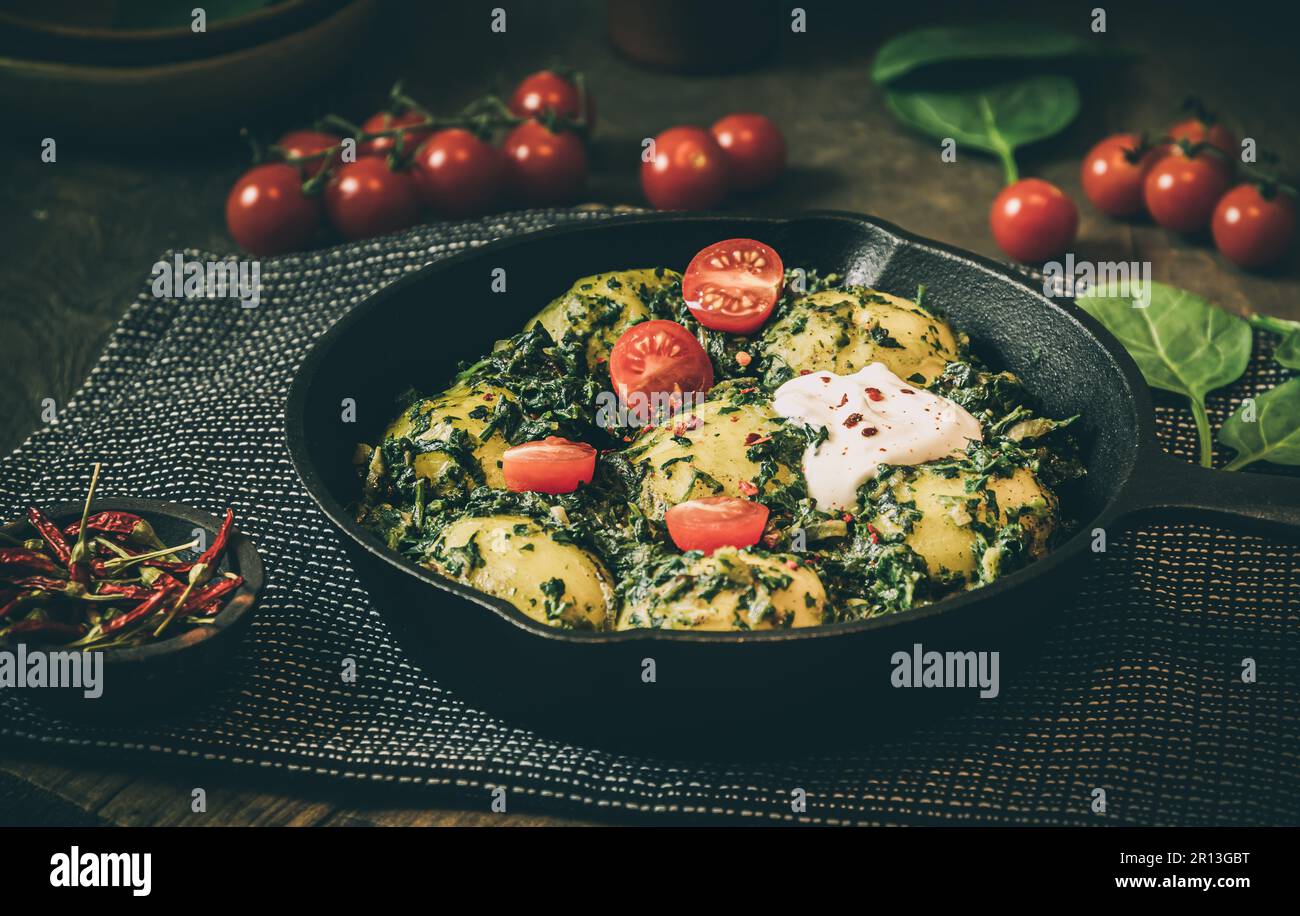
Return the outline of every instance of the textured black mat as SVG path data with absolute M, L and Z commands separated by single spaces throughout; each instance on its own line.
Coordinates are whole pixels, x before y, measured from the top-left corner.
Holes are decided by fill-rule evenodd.
M 507 785 L 513 806 L 572 813 L 629 812 L 823 823 L 1296 824 L 1300 815 L 1300 547 L 1207 526 L 1146 525 L 1111 538 L 1077 592 L 1060 595 L 1067 608 L 1033 670 L 1017 675 L 996 701 L 859 754 L 772 765 L 748 758 L 725 766 L 626 757 L 549 741 L 469 708 L 410 665 L 366 600 L 334 535 L 301 490 L 283 444 L 283 402 L 294 368 L 316 335 L 372 290 L 432 259 L 499 236 L 601 213 L 533 212 L 412 230 L 401 236 L 262 263 L 262 306 L 246 310 L 230 300 L 159 300 L 146 290 L 127 314 L 86 384 L 57 420 L 0 463 L 0 510 L 9 518 L 23 505 L 77 498 L 93 461 L 105 461 L 100 495 L 169 498 L 216 512 L 229 504 L 267 562 L 268 580 L 259 611 L 227 688 L 185 718 L 138 728 L 60 723 L 13 691 L 0 692 L 0 734 L 7 743 L 65 747 L 67 762 L 108 754 L 201 759 L 221 766 L 433 787 L 445 798 L 487 807 L 489 786 Z M 1259 351 L 1245 379 L 1209 404 L 1216 428 L 1240 398 L 1275 384 L 1280 371 Z M 1161 433 L 1170 450 L 1193 461 L 1195 442 L 1190 413 L 1172 399 L 1160 409 Z M 1258 683 L 1241 683 L 1241 661 L 1248 655 L 1258 663 Z M 347 685 L 339 675 L 342 658 L 357 659 L 359 679 Z M 807 814 L 790 811 L 793 788 L 807 791 Z M 1106 789 L 1106 815 L 1090 812 L 1094 788 Z

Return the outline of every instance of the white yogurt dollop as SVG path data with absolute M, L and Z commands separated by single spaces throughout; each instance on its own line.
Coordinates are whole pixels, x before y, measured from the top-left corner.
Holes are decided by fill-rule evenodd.
M 880 465 L 915 465 L 963 452 L 970 440 L 983 441 L 980 423 L 960 405 L 901 379 L 880 362 L 872 363 L 851 376 L 819 371 L 793 378 L 776 390 L 772 408 L 781 417 L 828 431 L 826 440 L 807 449 L 802 460 L 809 494 L 822 511 L 855 509 L 858 487 L 876 476 Z

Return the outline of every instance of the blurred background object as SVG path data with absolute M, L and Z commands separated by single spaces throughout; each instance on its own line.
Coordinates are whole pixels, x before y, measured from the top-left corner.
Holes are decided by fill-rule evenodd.
M 607 0 L 608 35 L 615 48 L 630 60 L 653 68 L 680 73 L 723 73 L 759 63 L 774 50 L 786 15 L 774 0 L 758 0 L 745 4 L 715 0 Z

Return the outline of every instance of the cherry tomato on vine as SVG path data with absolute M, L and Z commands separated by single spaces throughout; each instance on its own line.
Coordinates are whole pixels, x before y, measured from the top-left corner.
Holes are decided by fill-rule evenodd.
M 1189 118 L 1170 127 L 1167 135 L 1174 141 L 1184 140 L 1192 144 L 1204 142 L 1221 151 L 1226 157 L 1225 167 L 1234 162 L 1239 153 L 1236 136 L 1219 122 L 1215 121 L 1207 122 L 1198 118 Z
M 746 499 L 726 496 L 718 496 L 692 500 L 675 505 L 667 510 L 665 518 L 669 534 L 676 546 L 683 551 L 698 550 L 710 555 L 720 547 L 744 548 L 758 543 L 768 520 L 769 510 L 765 505 Z
M 1227 189 L 1229 179 L 1227 171 L 1214 155 L 1205 153 L 1189 156 L 1176 147 L 1173 152 L 1159 159 L 1151 168 L 1144 180 L 1144 200 L 1148 211 L 1156 222 L 1164 228 L 1183 233 L 1192 233 L 1203 229 L 1208 225 L 1217 203 Z
M 269 256 L 301 249 L 309 243 L 320 225 L 322 214 L 322 203 L 320 197 L 306 197 L 302 190 L 303 179 L 297 167 L 280 161 L 256 166 L 244 173 L 231 189 L 226 202 L 226 221 L 231 236 L 242 249 L 257 256 Z
M 1137 135 L 1120 133 L 1107 137 L 1093 147 L 1083 161 L 1081 176 L 1084 194 L 1096 208 L 1109 215 L 1118 217 L 1134 215 L 1143 209 L 1143 181 L 1148 170 L 1162 154 L 1158 150 L 1147 148 L 1138 154 L 1143 142 Z
M 591 445 L 559 437 L 549 436 L 542 440 L 527 442 L 507 449 L 503 454 L 502 467 L 507 489 L 514 492 L 534 492 L 550 494 L 572 493 L 581 484 L 590 483 L 594 475 L 597 452 Z
M 695 255 L 683 276 L 682 295 L 691 314 L 705 327 L 735 334 L 749 334 L 760 328 L 770 315 L 780 295 L 783 284 L 784 268 L 782 260 L 775 250 L 754 239 L 738 238 L 715 243 Z
M 538 121 L 530 120 L 515 127 L 507 136 L 503 145 L 508 175 L 512 188 L 524 203 L 537 206 L 570 203 L 578 196 L 586 182 L 588 166 L 585 145 L 577 133 L 568 130 L 552 131 Z
M 771 184 L 783 171 L 786 161 L 786 145 L 781 132 L 771 120 L 760 114 L 737 113 L 726 116 L 712 125 L 711 133 L 726 155 L 732 186 L 743 191 L 753 191 Z
M 709 131 L 696 127 L 677 126 L 663 132 L 654 139 L 654 159 L 641 165 L 641 185 L 648 200 L 656 209 L 667 210 L 709 209 L 717 205 L 726 194 L 729 184 L 729 170 L 726 154 Z
M 1254 184 L 1241 184 L 1226 193 L 1219 201 L 1213 214 L 1212 231 L 1216 246 L 1230 260 L 1239 266 L 1251 268 L 1264 266 L 1281 258 L 1291 246 L 1296 233 L 1296 202 L 1291 195 L 1276 189 L 1267 197 Z
M 361 125 L 364 132 L 371 132 L 398 128 L 420 123 L 426 119 L 420 112 L 410 111 L 397 115 L 385 111 L 374 114 Z M 371 138 L 357 145 L 357 159 L 366 156 L 385 155 L 395 147 L 397 134 Z M 432 132 L 429 128 L 402 131 L 404 153 L 412 153 Z
M 1026 178 L 1007 186 L 994 200 L 990 213 L 991 231 L 999 247 L 1009 256 L 1024 263 L 1041 263 L 1065 251 L 1075 238 L 1079 213 L 1074 202 L 1052 183 L 1036 178 Z
M 625 404 L 633 393 L 639 393 L 652 400 L 692 392 L 706 392 L 713 386 L 714 376 L 712 363 L 701 345 L 689 331 L 677 322 L 657 319 L 636 324 L 623 333 L 613 347 L 610 357 L 610 375 L 615 391 Z
M 336 135 L 318 131 L 306 129 L 291 131 L 283 135 L 275 144 L 291 157 L 305 157 L 324 151 L 341 143 L 342 138 Z M 326 165 L 326 159 L 323 157 L 300 164 L 307 178 L 315 175 Z M 332 159 L 336 164 L 340 161 L 337 153 Z
M 577 86 L 573 81 L 550 70 L 542 70 L 525 77 L 519 84 L 510 98 L 509 109 L 516 117 L 529 118 L 539 116 L 549 111 L 560 117 L 577 120 L 579 116 L 580 94 Z M 588 132 L 595 128 L 595 106 L 592 94 L 588 91 L 586 95 L 586 123 Z
M 420 216 L 420 205 L 413 179 L 408 172 L 390 170 L 385 157 L 367 156 L 345 164 L 326 183 L 325 203 L 330 222 L 343 238 L 356 239 L 386 234 L 413 225 Z
M 440 215 L 452 217 L 469 216 L 488 212 L 501 195 L 505 181 L 505 163 L 499 150 L 466 129 L 453 128 L 437 132 L 422 144 L 416 154 L 412 168 L 412 177 L 425 204 Z

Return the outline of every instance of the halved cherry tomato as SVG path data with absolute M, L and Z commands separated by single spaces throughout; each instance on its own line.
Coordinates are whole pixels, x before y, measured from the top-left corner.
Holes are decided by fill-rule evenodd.
M 1136 135 L 1120 133 L 1106 138 L 1093 147 L 1084 159 L 1081 174 L 1084 194 L 1096 208 L 1111 216 L 1131 216 L 1143 210 L 1143 181 L 1147 171 L 1162 154 L 1153 148 L 1142 149 L 1142 139 Z
M 758 240 L 739 238 L 715 243 L 697 254 L 687 267 L 682 284 L 683 297 L 692 315 L 706 328 L 738 334 L 749 334 L 760 328 L 770 315 L 782 291 L 784 268 L 782 260 L 776 251 Z
M 713 366 L 705 350 L 690 332 L 677 322 L 666 320 L 651 320 L 633 326 L 623 333 L 612 349 L 610 359 L 610 375 L 615 390 L 625 404 L 635 391 L 650 398 L 670 399 L 674 396 L 690 392 L 706 392 L 712 387 L 714 379 Z
M 710 555 L 720 547 L 744 548 L 759 543 L 768 519 L 769 509 L 762 504 L 738 497 L 721 496 L 701 498 L 678 504 L 667 510 L 665 518 L 669 534 L 676 546 L 683 551 L 698 550 Z
M 302 190 L 303 179 L 297 167 L 281 162 L 272 162 L 256 166 L 244 173 L 232 188 L 226 202 L 226 221 L 231 236 L 242 249 L 257 256 L 269 256 L 297 250 L 306 246 L 316 233 L 321 222 L 322 208 L 320 196 L 305 197 Z
M 697 127 L 679 126 L 663 131 L 654 140 L 654 159 L 641 165 L 641 185 L 648 200 L 656 209 L 667 210 L 709 209 L 717 205 L 726 194 L 729 184 L 729 168 L 726 154 L 709 131 Z
M 452 128 L 437 132 L 422 144 L 416 154 L 412 169 L 413 179 L 425 203 L 440 215 L 456 217 L 474 215 L 487 212 L 501 195 L 505 181 L 505 163 L 500 151 L 463 128 Z
M 1289 249 L 1295 236 L 1297 219 L 1295 200 L 1291 195 L 1276 189 L 1266 198 L 1254 184 L 1242 184 L 1221 197 L 1213 215 L 1212 230 L 1216 246 L 1230 260 L 1242 267 L 1261 267 L 1279 259 Z
M 1203 152 L 1189 157 L 1178 147 L 1172 152 L 1159 160 L 1151 167 L 1144 181 L 1144 199 L 1149 213 L 1160 226 L 1180 233 L 1192 233 L 1204 229 L 1210 221 L 1217 203 L 1227 189 L 1230 174 L 1217 157 Z
M 507 449 L 503 454 L 503 471 L 507 488 L 514 492 L 534 492 L 550 494 L 560 494 L 574 492 L 580 484 L 590 483 L 593 478 L 597 452 L 591 445 L 559 437 L 549 436 L 542 440 L 528 442 Z
M 549 111 L 561 117 L 575 120 L 579 117 L 580 95 L 576 84 L 569 79 L 550 70 L 542 70 L 525 77 L 516 88 L 511 97 L 509 108 L 516 117 L 532 118 Z M 586 95 L 586 123 L 588 132 L 595 127 L 595 106 L 592 94 L 588 91 Z
M 426 116 L 412 110 L 398 115 L 394 115 L 388 112 L 379 112 L 367 119 L 361 126 L 364 131 L 369 132 L 399 128 L 425 121 Z M 397 133 L 369 139 L 359 144 L 357 150 L 357 157 L 372 155 L 385 155 L 395 146 Z M 411 154 L 432 132 L 429 128 L 402 131 L 404 153 Z
M 313 130 L 295 130 L 284 134 L 275 144 L 290 157 L 303 157 L 315 154 L 340 144 L 342 140 L 340 136 Z M 326 163 L 326 159 L 323 157 L 300 164 L 307 178 L 316 175 Z M 332 158 L 336 164 L 340 161 L 338 153 Z
M 734 113 L 712 124 L 711 132 L 728 159 L 732 186 L 743 191 L 757 190 L 773 182 L 784 169 L 786 160 L 786 144 L 778 127 L 764 115 L 750 113 Z
M 990 213 L 991 232 L 1001 249 L 1011 257 L 1024 263 L 1041 263 L 1063 252 L 1074 240 L 1077 229 L 1078 212 L 1074 202 L 1052 183 L 1036 178 L 1026 178 L 1009 185 L 995 198 Z
M 586 149 L 579 135 L 570 130 L 552 131 L 538 121 L 530 120 L 514 128 L 505 138 L 503 150 L 511 186 L 523 203 L 538 206 L 572 203 L 580 193 L 587 179 L 588 163 Z
M 367 156 L 345 164 L 330 177 L 325 190 L 325 203 L 330 222 L 345 239 L 358 239 L 385 234 L 413 225 L 420 216 L 420 202 L 410 172 L 390 170 L 385 157 Z

